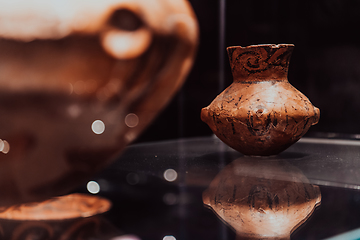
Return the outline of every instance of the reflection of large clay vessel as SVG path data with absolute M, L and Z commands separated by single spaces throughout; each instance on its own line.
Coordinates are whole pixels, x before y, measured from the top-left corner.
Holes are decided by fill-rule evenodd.
M 296 168 L 283 161 L 274 159 L 267 161 L 255 158 L 240 158 L 225 167 L 216 177 L 211 183 L 209 187 L 203 194 L 203 202 L 210 207 L 227 223 L 234 228 L 239 239 L 290 239 L 290 234 L 310 217 L 314 209 L 321 202 L 321 195 L 318 186 L 310 184 L 307 178 Z
M 227 49 L 234 81 L 231 85 L 215 98 L 213 102 L 207 107 L 202 109 L 201 118 L 221 140 L 233 148 L 246 155 L 274 155 L 280 153 L 298 140 L 307 132 L 310 126 L 316 124 L 319 119 L 319 110 L 311 104 L 307 97 L 293 87 L 287 80 L 288 65 L 293 46 L 289 44 L 282 44 L 278 45 L 257 45 L 246 47 L 228 47 Z
M 107 0 L 103 1 L 85 0 L 16 0 L 12 1 L 0 0 L 0 163 L 0 205 L 26 201 L 34 201 L 51 196 L 68 192 L 74 185 L 85 179 L 108 163 L 149 124 L 182 84 L 192 64 L 197 45 L 198 31 L 197 21 L 189 3 L 183 0 Z
M 121 234 L 121 232 L 104 219 L 101 214 L 110 209 L 110 202 L 106 199 L 96 196 L 80 194 L 72 194 L 64 196 L 50 199 L 43 202 L 35 203 L 27 203 L 13 206 L 1 209 L 0 216 L 0 239 L 25 240 L 33 239 L 42 240 L 50 239 L 67 240 L 78 239 L 76 240 L 99 239 L 109 239 L 114 236 Z

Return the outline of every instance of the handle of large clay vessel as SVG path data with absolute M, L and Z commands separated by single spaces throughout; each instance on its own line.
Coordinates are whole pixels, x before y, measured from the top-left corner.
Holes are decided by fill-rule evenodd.
M 101 42 L 103 47 L 107 53 L 114 57 L 118 59 L 129 59 L 136 58 L 147 50 L 152 40 L 152 34 L 150 30 L 143 21 L 140 17 L 139 11 L 136 5 L 127 4 L 126 6 L 119 6 L 111 15 L 109 21 L 110 28 L 102 34 L 101 38 Z
M 314 122 L 311 124 L 313 125 L 317 124 L 319 122 L 320 116 L 320 112 L 319 108 L 315 107 L 314 108 L 315 115 L 314 118 Z

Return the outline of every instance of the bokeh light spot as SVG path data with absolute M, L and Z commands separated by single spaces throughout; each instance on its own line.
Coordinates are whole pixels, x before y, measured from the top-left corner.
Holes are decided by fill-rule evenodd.
M 125 123 L 128 127 L 132 128 L 137 126 L 139 123 L 139 119 L 137 115 L 133 113 L 129 113 L 125 118 Z
M 95 194 L 99 193 L 100 191 L 100 185 L 95 181 L 89 181 L 87 184 L 87 189 L 90 193 Z
M 119 236 L 111 238 L 110 240 L 141 240 L 140 238 L 134 235 L 122 235 L 124 236 Z
M 128 174 L 127 173 L 126 179 L 128 183 L 128 184 L 133 185 L 135 185 L 139 183 L 140 181 L 140 176 L 137 174 L 132 172 Z
M 67 109 L 68 113 L 72 118 L 76 118 L 80 115 L 82 110 L 81 109 L 78 105 L 74 104 L 72 105 L 70 105 Z
M 163 200 L 165 204 L 170 205 L 174 205 L 178 203 L 178 199 L 177 195 L 176 195 L 173 193 L 167 193 L 163 196 Z
M 172 182 L 176 180 L 177 178 L 177 172 L 173 169 L 167 169 L 164 173 L 164 177 L 167 181 Z
M 10 144 L 5 140 L 3 140 L 4 146 L 4 147 L 1 152 L 5 154 L 7 154 L 10 150 Z
M 10 144 L 5 140 L 0 139 L 0 152 L 5 153 L 3 154 L 7 154 L 10 150 Z
M 97 134 L 102 134 L 105 130 L 105 124 L 100 120 L 95 120 L 92 124 L 91 128 L 94 133 Z
M 162 239 L 165 240 L 176 240 L 176 238 L 174 236 L 170 235 L 166 236 Z
M 0 152 L 2 152 L 5 146 L 4 141 L 0 139 Z

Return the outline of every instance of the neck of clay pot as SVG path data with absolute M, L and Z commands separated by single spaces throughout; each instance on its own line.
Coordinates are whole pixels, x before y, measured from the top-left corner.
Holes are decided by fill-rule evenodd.
M 256 45 L 245 47 L 236 46 L 227 48 L 232 74 L 235 82 L 248 81 L 287 81 L 289 61 L 294 46 L 290 44 L 280 44 L 278 45 Z

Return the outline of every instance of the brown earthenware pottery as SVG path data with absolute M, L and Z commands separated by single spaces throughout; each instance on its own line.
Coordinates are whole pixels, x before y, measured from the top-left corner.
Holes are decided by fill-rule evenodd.
M 262 156 L 275 155 L 284 150 L 297 141 L 307 132 L 310 127 L 318 122 L 320 113 L 319 109 L 313 106 L 307 97 L 292 86 L 287 80 L 289 61 L 294 45 L 287 44 L 272 45 L 254 45 L 246 47 L 236 46 L 227 48 L 234 82 L 214 99 L 212 103 L 201 111 L 201 118 L 221 140 L 231 147 L 246 155 L 258 155 Z
M 304 174 L 297 168 L 293 166 L 286 161 L 280 159 L 272 158 L 268 161 L 264 161 L 260 158 L 248 157 L 242 157 L 232 162 L 223 169 L 214 179 L 208 188 L 203 194 L 203 202 L 215 212 L 217 216 L 234 229 L 238 239 L 285 239 L 289 240 L 291 233 L 304 223 L 312 214 L 314 210 L 321 202 L 321 193 L 319 187 L 311 184 Z
M 183 83 L 192 65 L 198 42 L 198 27 L 196 17 L 188 1 L 180 0 L 105 0 L 101 1 L 65 0 L 20 0 L 14 1 L 0 0 L 0 178 L 0 205 L 12 205 L 18 203 L 43 200 L 49 197 L 68 193 L 116 158 L 124 147 L 130 143 L 143 131 L 170 100 Z
M 111 239 L 116 236 L 124 234 L 104 218 L 102 214 L 110 209 L 111 204 L 107 199 L 92 195 L 78 194 L 71 194 L 60 197 L 56 197 L 42 202 L 20 204 L 9 207 L 1 208 L 0 217 L 0 239 L 25 240 L 33 239 L 42 240 L 70 240 Z

